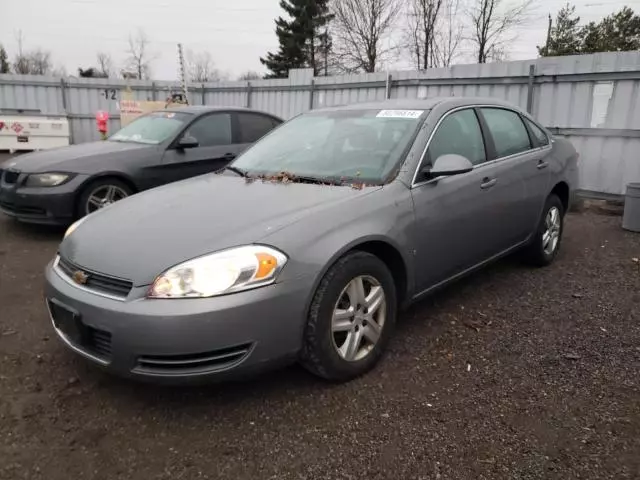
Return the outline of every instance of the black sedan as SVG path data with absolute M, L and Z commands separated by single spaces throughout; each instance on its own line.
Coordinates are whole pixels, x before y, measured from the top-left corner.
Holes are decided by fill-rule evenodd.
M 22 221 L 34 223 L 64 225 L 137 192 L 221 169 L 251 144 L 281 123 L 281 119 L 267 113 L 241 108 L 182 107 L 152 112 L 138 118 L 105 140 L 21 155 L 0 164 L 0 210 Z

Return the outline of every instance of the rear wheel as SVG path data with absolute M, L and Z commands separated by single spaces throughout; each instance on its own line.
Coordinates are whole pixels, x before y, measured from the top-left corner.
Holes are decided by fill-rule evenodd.
M 559 250 L 563 231 L 564 213 L 565 215 L 563 204 L 555 194 L 551 194 L 547 199 L 538 227 L 531 241 L 524 251 L 525 260 L 529 263 L 536 266 L 545 266 L 550 264 L 555 258 Z
M 384 263 L 373 255 L 363 252 L 353 252 L 340 259 L 325 275 L 316 292 L 311 306 L 305 331 L 301 362 L 311 372 L 326 379 L 338 381 L 345 381 L 366 373 L 378 362 L 392 334 L 396 318 L 396 291 L 392 275 Z
M 133 193 L 130 187 L 123 182 L 115 178 L 106 178 L 94 181 L 85 188 L 79 198 L 77 206 L 77 214 L 78 218 L 82 217 L 101 209 L 127 197 Z

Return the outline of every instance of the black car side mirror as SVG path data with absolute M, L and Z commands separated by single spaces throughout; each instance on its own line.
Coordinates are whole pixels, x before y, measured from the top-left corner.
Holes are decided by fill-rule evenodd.
M 186 149 L 195 148 L 199 146 L 199 143 L 197 139 L 191 136 L 185 135 L 178 141 L 177 148 L 182 149 Z
M 425 172 L 428 176 L 432 178 L 440 176 L 450 176 L 469 172 L 473 170 L 473 165 L 469 159 L 461 155 L 455 154 L 445 154 L 436 159 L 432 167 Z

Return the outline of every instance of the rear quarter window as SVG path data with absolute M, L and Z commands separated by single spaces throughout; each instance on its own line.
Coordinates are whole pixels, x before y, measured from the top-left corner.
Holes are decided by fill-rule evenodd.
M 544 146 L 549 145 L 549 139 L 547 134 L 537 125 L 529 120 L 530 119 L 524 119 L 537 141 L 539 145 Z

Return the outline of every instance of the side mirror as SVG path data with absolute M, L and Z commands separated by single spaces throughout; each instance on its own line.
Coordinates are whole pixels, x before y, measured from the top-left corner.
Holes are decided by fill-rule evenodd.
M 446 154 L 437 158 L 431 168 L 424 172 L 432 178 L 442 176 L 450 176 L 469 172 L 473 170 L 473 165 L 470 160 L 463 156 L 456 154 Z
M 186 149 L 195 148 L 199 146 L 199 143 L 197 139 L 191 136 L 185 135 L 178 142 L 177 147 L 180 149 Z

